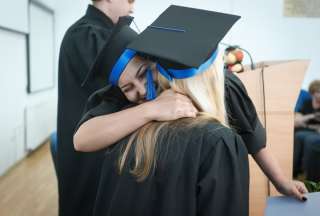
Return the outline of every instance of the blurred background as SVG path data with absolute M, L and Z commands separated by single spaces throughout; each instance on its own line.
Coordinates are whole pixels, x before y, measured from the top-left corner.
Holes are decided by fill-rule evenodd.
M 59 48 L 63 37 L 68 27 L 84 15 L 90 0 L 0 0 L 0 120 L 0 215 L 57 215 L 57 198 L 56 179 L 49 150 L 49 142 L 55 140 L 57 103 L 57 77 Z M 241 19 L 222 42 L 233 45 L 237 45 L 249 51 L 254 62 L 302 59 L 309 59 L 310 63 L 304 78 L 301 82 L 300 89 L 307 90 L 312 81 L 320 78 L 320 1 L 286 0 L 253 1 L 247 0 L 177 0 L 173 1 L 165 0 L 157 1 L 153 0 L 136 0 L 134 13 L 135 21 L 138 27 L 133 26 L 137 31 L 145 29 L 159 14 L 171 4 L 175 4 L 241 15 Z M 250 60 L 246 53 L 242 64 L 249 64 Z M 283 87 L 289 84 L 283 82 Z

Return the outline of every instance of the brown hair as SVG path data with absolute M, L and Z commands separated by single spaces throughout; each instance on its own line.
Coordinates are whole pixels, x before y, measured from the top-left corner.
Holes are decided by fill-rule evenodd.
M 312 82 L 311 83 L 309 87 L 309 93 L 312 95 L 317 92 L 320 92 L 320 80 L 315 80 Z

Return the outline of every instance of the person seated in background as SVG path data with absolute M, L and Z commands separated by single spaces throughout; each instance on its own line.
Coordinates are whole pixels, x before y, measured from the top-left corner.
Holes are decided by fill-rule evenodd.
M 305 173 L 308 180 L 313 180 L 320 181 L 320 171 L 319 167 L 320 155 L 320 80 L 316 80 L 311 83 L 309 87 L 309 91 L 311 98 L 304 101 L 301 107 L 297 111 L 295 115 L 295 124 L 294 147 L 294 178 L 300 173 Z

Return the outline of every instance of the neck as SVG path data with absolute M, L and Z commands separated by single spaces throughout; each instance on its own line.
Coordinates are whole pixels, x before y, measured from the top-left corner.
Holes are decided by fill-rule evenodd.
M 117 21 L 113 15 L 112 17 L 112 14 L 109 8 L 109 3 L 106 1 L 96 1 L 98 2 L 94 2 L 93 5 L 95 7 L 98 9 L 111 19 L 114 24 L 116 24 Z

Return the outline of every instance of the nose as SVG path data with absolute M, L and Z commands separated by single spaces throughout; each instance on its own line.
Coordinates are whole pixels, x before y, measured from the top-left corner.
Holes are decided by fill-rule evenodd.
M 141 98 L 145 98 L 146 94 L 145 82 L 140 82 L 142 81 L 136 83 L 137 91 L 139 95 L 140 100 Z

